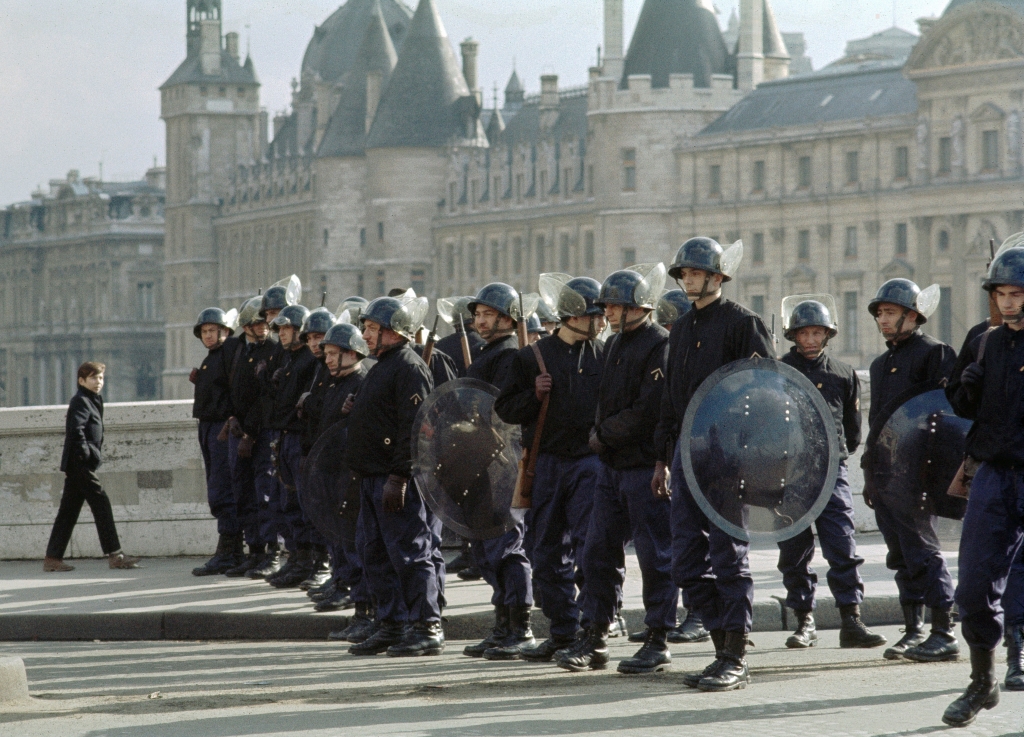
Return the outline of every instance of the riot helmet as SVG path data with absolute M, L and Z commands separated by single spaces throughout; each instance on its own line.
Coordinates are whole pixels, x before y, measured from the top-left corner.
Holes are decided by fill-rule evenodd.
M 556 316 L 542 299 L 538 304 L 537 309 L 535 313 L 539 320 L 543 324 L 557 324 L 560 319 Z
M 403 304 L 397 297 L 380 297 L 370 301 L 360 317 L 362 323 L 368 320 L 376 323 L 382 327 L 393 331 L 408 340 L 414 340 L 416 332 L 422 324 L 424 318 L 429 308 L 427 298 L 423 297 L 414 299 Z
M 837 311 L 834 299 L 830 294 L 806 294 L 789 296 L 783 299 L 782 306 L 783 336 L 788 340 L 795 342 L 796 332 L 802 328 L 816 326 L 825 328 L 828 332 L 828 339 L 835 337 L 838 333 Z
M 359 323 L 359 316 L 369 303 L 366 299 L 360 296 L 350 296 L 341 303 L 335 313 L 339 321 L 344 321 L 343 315 L 347 310 L 348 314 L 348 322 L 355 325 Z
M 366 358 L 369 354 L 369 349 L 359 330 L 355 325 L 347 323 L 338 323 L 328 329 L 325 336 L 321 341 L 320 346 L 331 345 L 336 346 L 343 350 L 356 352 L 362 358 Z
M 492 308 L 502 315 L 516 320 L 519 303 L 519 293 L 511 286 L 500 282 L 496 282 L 484 286 L 472 300 L 467 303 L 467 308 L 470 314 L 474 315 L 477 306 L 481 305 Z
M 244 328 L 261 322 L 265 322 L 265 318 L 260 314 L 262 302 L 262 296 L 256 296 L 244 301 L 238 314 L 238 325 Z
M 529 316 L 527 320 L 527 334 L 535 334 L 543 336 L 548 335 L 548 331 L 544 328 L 538 315 L 536 313 Z
M 261 301 L 260 316 L 265 317 L 268 310 L 283 310 L 286 306 L 296 305 L 301 295 L 301 283 L 297 276 L 293 274 L 289 277 L 280 281 L 269 287 L 263 295 Z
M 732 279 L 743 255 L 742 241 L 738 241 L 725 250 L 715 239 L 704 237 L 694 237 L 683 243 L 668 270 L 668 275 L 674 279 L 680 279 L 682 268 L 691 268 L 721 275 L 723 283 Z
M 311 312 L 307 308 L 301 305 L 294 304 L 285 306 L 277 316 L 271 323 L 271 329 L 275 332 L 279 332 L 280 328 L 284 326 L 291 326 L 300 331 L 305 320 Z
M 601 295 L 601 285 L 597 280 L 587 277 L 572 277 L 566 274 L 549 273 L 539 275 L 539 287 L 543 305 L 560 319 L 587 316 L 598 316 L 603 314 L 602 308 L 595 303 Z
M 300 339 L 305 339 L 309 333 L 327 333 L 330 328 L 334 325 L 336 321 L 333 314 L 329 312 L 326 308 L 320 307 L 310 312 L 306 317 L 302 324 L 300 332 Z
M 211 307 L 203 310 L 199 315 L 193 330 L 195 338 L 201 338 L 201 329 L 203 325 L 210 324 L 216 325 L 227 330 L 229 335 L 233 335 L 235 328 L 235 321 L 237 318 L 237 312 L 233 309 L 226 313 L 222 309 L 215 307 Z
M 991 264 L 987 277 L 983 283 L 983 288 L 991 293 L 997 286 L 1009 286 L 1024 287 L 1024 247 L 1012 247 L 998 254 Z
M 594 303 L 601 308 L 614 304 L 651 310 L 655 309 L 657 296 L 663 291 L 666 270 L 662 263 L 655 264 L 642 264 L 614 272 L 606 278 Z
M 674 289 L 665 292 L 659 300 L 656 309 L 656 319 L 658 323 L 667 329 L 673 325 L 678 318 L 690 311 L 692 306 L 685 292 L 680 289 Z
M 932 285 L 924 290 L 920 289 L 917 284 L 908 279 L 900 278 L 893 278 L 882 284 L 873 300 L 869 302 L 868 309 L 871 315 L 877 319 L 879 306 L 883 303 L 889 303 L 917 313 L 917 325 L 924 325 L 938 306 L 940 295 L 939 285 Z

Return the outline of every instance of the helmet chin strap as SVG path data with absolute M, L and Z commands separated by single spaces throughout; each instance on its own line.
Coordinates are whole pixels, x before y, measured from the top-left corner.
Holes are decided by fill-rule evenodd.
M 561 325 L 576 334 L 582 336 L 588 340 L 593 340 L 598 334 L 595 323 L 597 318 L 593 315 L 585 315 L 588 319 L 589 328 L 585 331 L 572 326 L 566 321 L 562 321 Z
M 704 299 L 708 294 L 708 289 L 710 282 L 711 274 L 707 271 L 699 295 L 692 301 L 696 302 Z M 689 295 L 684 285 L 678 278 L 673 278 L 680 290 Z

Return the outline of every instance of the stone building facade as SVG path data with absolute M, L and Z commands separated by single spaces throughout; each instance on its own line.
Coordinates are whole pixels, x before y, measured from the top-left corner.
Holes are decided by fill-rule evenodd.
M 34 192 L 30 200 L 0 209 L 0 406 L 64 404 L 76 390 L 76 368 L 85 360 L 99 360 L 109 365 L 104 395 L 110 402 L 160 399 L 160 375 L 163 367 L 164 333 L 163 263 L 165 170 L 153 168 L 142 181 L 113 183 L 86 178 L 71 170 L 65 179 L 50 180 L 48 191 Z

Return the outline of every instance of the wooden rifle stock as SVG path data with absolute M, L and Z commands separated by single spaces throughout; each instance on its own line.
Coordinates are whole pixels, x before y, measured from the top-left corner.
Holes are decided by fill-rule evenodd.
M 533 441 L 529 449 L 524 448 L 519 463 L 519 472 L 511 506 L 512 509 L 529 509 L 532 505 L 532 492 L 539 449 L 549 405 L 550 393 L 544 396 L 538 415 Z M 539 346 L 535 343 L 530 345 L 534 353 L 541 374 L 547 373 L 545 364 Z
M 460 339 L 464 361 L 464 365 L 467 369 L 472 363 L 472 358 L 467 334 L 463 320 L 461 315 L 457 315 L 457 330 L 460 336 Z
M 423 350 L 422 359 L 428 366 L 431 364 L 432 356 L 437 339 L 436 332 L 439 316 L 435 316 L 434 324 L 428 335 L 426 343 Z

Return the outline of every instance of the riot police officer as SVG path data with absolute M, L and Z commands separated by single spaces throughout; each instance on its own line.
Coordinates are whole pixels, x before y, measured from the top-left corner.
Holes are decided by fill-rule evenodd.
M 656 322 L 667 330 L 671 329 L 681 316 L 689 312 L 692 306 L 686 292 L 681 289 L 673 289 L 665 292 L 658 302 L 656 312 Z
M 199 369 L 192 369 L 189 379 L 195 386 L 193 416 L 199 420 L 199 441 L 205 467 L 208 501 L 211 512 L 217 521 L 219 539 L 215 555 L 203 565 L 192 570 L 194 576 L 220 575 L 240 564 L 244 556 L 242 532 L 237 513 L 237 506 L 232 488 L 232 479 L 227 438 L 222 432 L 232 413 L 229 379 L 232 369 L 231 362 L 238 340 L 231 339 L 234 329 L 228 316 L 220 308 L 207 308 L 201 312 L 194 327 L 194 336 L 201 340 L 208 352 Z
M 731 280 L 743 252 L 737 243 L 727 251 L 711 238 L 696 237 L 684 242 L 677 252 L 668 274 L 681 284 L 693 308 L 677 320 L 670 333 L 666 382 L 654 444 L 658 458 L 651 489 L 658 497 L 671 497 L 673 578 L 683 592 L 686 605 L 696 610 L 715 644 L 716 660 L 701 672 L 688 674 L 683 680 L 687 686 L 711 692 L 745 687 L 750 678 L 745 659 L 747 636 L 752 624 L 753 583 L 748 560 L 749 545 L 713 526 L 697 504 L 683 477 L 678 441 L 686 408 L 701 383 L 719 368 L 734 361 L 755 356 L 774 358 L 774 340 L 759 316 L 722 296 L 722 283 Z
M 491 601 L 495 609 L 496 624 L 491 634 L 479 643 L 467 646 L 463 652 L 467 656 L 491 659 L 513 659 L 519 657 L 522 650 L 535 645 L 531 624 L 533 598 L 531 565 L 524 547 L 525 524 L 518 520 L 511 530 L 496 539 L 475 541 L 471 549 L 474 559 L 484 578 L 493 590 Z M 480 380 L 503 390 L 510 380 L 510 368 L 519 348 L 516 335 L 519 295 L 511 286 L 501 283 L 485 285 L 466 307 L 475 315 L 475 330 L 484 341 L 474 353 L 472 363 L 467 370 L 467 377 Z M 508 613 L 507 627 L 503 627 L 503 611 Z
M 561 323 L 556 335 L 541 338 L 536 344 L 545 365 L 542 372 L 533 348 L 522 348 L 512 359 L 507 382 L 494 406 L 499 417 L 507 423 L 523 425 L 523 447 L 532 449 L 544 397 L 549 397 L 536 461 L 528 534 L 532 543 L 527 551 L 540 605 L 550 622 L 550 637 L 538 646 L 521 650 L 522 659 L 537 662 L 549 661 L 557 651 L 574 643 L 580 624 L 580 605 L 587 597 L 581 562 L 600 466 L 598 457 L 589 446 L 601 377 L 603 346 L 596 341 L 603 309 L 595 303 L 600 293 L 600 282 L 582 276 L 557 285 L 555 308 Z M 502 602 L 496 606 L 496 631 L 510 626 L 510 617 L 528 616 L 529 612 L 510 612 Z M 541 275 L 541 284 L 551 277 Z M 523 622 L 511 623 L 523 629 Z
M 363 337 L 371 354 L 377 358 L 351 402 L 345 460 L 349 468 L 361 478 L 361 501 L 360 522 L 364 536 L 363 557 L 364 574 L 377 603 L 378 628 L 368 639 L 349 648 L 356 656 L 386 653 L 391 656 L 440 655 L 444 648 L 444 635 L 441 623 L 441 607 L 443 603 L 443 561 L 440 557 L 441 523 L 426 506 L 416 483 L 412 478 L 411 439 L 417 410 L 433 387 L 429 370 L 409 345 L 426 311 L 426 299 L 403 304 L 393 297 L 381 297 L 370 302 L 362 314 Z
M 861 461 L 865 471 L 864 501 L 875 510 L 876 521 L 888 548 L 887 565 L 894 572 L 905 620 L 905 635 L 883 653 L 886 659 L 906 658 L 917 661 L 956 660 L 959 650 L 951 614 L 954 590 L 952 580 L 942 555 L 936 529 L 936 517 L 925 512 L 898 510 L 881 495 L 874 493 L 875 483 L 871 467 L 871 448 L 867 448 Z M 955 360 L 953 349 L 918 330 L 927 321 L 926 308 L 919 303 L 922 292 L 913 281 L 893 278 L 882 285 L 868 307 L 886 341 L 887 350 L 873 361 L 870 367 L 871 387 L 870 424 L 874 426 L 883 409 L 907 390 L 920 384 L 944 382 L 949 376 Z M 926 604 L 931 608 L 932 620 L 931 634 L 926 638 L 923 631 L 924 608 Z
M 267 341 L 269 326 L 258 314 L 262 301 L 261 297 L 253 297 L 243 303 L 238 316 L 238 324 L 243 332 L 232 360 L 233 369 L 229 379 L 232 409 L 232 416 L 229 420 L 228 444 L 232 478 L 232 487 L 245 540 L 250 553 L 235 567 L 224 572 L 227 577 L 241 577 L 267 562 L 268 546 L 277 547 L 277 538 L 260 527 L 268 522 L 260 516 L 257 498 L 253 445 L 258 434 L 262 418 L 259 403 L 260 387 L 255 368 L 274 351 L 275 344 Z
M 471 356 L 475 356 L 485 341 L 476 330 L 474 325 L 475 317 L 468 309 L 468 305 L 474 298 L 470 296 L 463 296 L 452 299 L 456 309 L 455 319 L 460 319 L 464 322 L 462 327 L 466 336 Z M 437 341 L 436 347 L 452 358 L 456 363 L 458 377 L 465 377 L 467 373 L 467 367 L 461 343 L 461 332 L 457 330 L 452 334 Z
M 665 281 L 664 266 L 659 263 L 644 274 L 631 270 L 616 271 L 603 282 L 596 305 L 602 308 L 615 333 L 605 346 L 605 364 L 600 383 L 595 423 L 589 438 L 590 449 L 599 455 L 600 469 L 581 563 L 587 588 L 583 616 L 591 625 L 575 645 L 555 655 L 557 666 L 574 671 L 605 667 L 608 661 L 607 637 L 622 596 L 625 568 L 625 544 L 632 538 L 641 570 L 648 637 L 634 657 L 619 662 L 619 673 L 649 673 L 666 669 L 672 661 L 667 644 L 667 632 L 676 626 L 678 591 L 671 578 L 671 534 L 668 498 L 651 496 L 650 488 L 656 461 L 653 438 L 665 382 L 667 331 L 650 319 Z
M 301 444 L 302 422 L 298 415 L 298 402 L 300 397 L 312 383 L 316 370 L 317 360 L 307 345 L 300 340 L 300 332 L 309 312 L 303 305 L 288 305 L 271 322 L 271 328 L 277 335 L 283 351 L 281 359 L 269 378 L 274 392 L 269 427 L 278 433 L 276 446 L 277 474 L 281 482 L 278 488 L 277 505 L 287 530 L 286 541 L 290 553 L 288 562 L 275 574 L 266 578 L 267 582 L 278 589 L 298 586 L 316 570 L 319 552 L 312 528 L 303 517 L 299 499 L 300 470 L 302 454 Z
M 269 287 L 262 296 L 259 316 L 265 319 L 269 326 L 285 306 L 297 305 L 301 290 L 301 284 L 297 276 L 293 275 L 288 278 L 280 281 Z
M 965 638 L 970 646 L 971 682 L 964 694 L 947 708 L 942 721 L 953 726 L 967 726 L 979 712 L 999 704 L 999 687 L 995 676 L 994 653 L 1003 632 L 1001 600 L 1012 564 L 1021 549 L 1024 530 L 1021 512 L 1024 507 L 1024 309 L 1024 248 L 1009 248 L 994 259 L 983 287 L 994 294 L 1004 324 L 976 338 L 971 347 L 976 358 L 959 376 L 953 376 L 952 405 L 960 416 L 974 420 L 966 451 L 981 463 L 971 483 L 971 492 L 963 525 L 959 559 L 960 573 L 956 596 Z
M 784 302 L 785 338 L 795 344 L 780 360 L 804 374 L 820 391 L 833 414 L 840 443 L 841 460 L 834 490 L 825 508 L 815 522 L 822 553 L 829 564 L 828 584 L 841 615 L 840 648 L 868 648 L 884 645 L 887 640 L 883 636 L 870 632 L 860 620 L 859 606 L 863 599 L 864 586 L 858 570 L 864 560 L 856 552 L 853 498 L 845 459 L 859 446 L 861 433 L 860 384 L 853 368 L 828 354 L 825 347 L 838 333 L 834 302 L 825 303 L 813 298 L 797 302 L 789 314 Z M 786 605 L 794 611 L 797 619 L 797 629 L 785 644 L 791 648 L 804 648 L 816 645 L 817 637 L 813 614 L 818 576 L 810 566 L 815 550 L 814 534 L 807 529 L 798 535 L 779 543 L 780 555 L 778 566 L 787 590 Z

